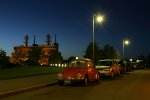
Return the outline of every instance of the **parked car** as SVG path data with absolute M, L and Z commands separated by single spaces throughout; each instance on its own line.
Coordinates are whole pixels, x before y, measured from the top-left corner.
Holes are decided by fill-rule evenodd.
M 119 63 L 121 68 L 120 73 L 126 73 L 128 69 L 127 62 L 127 61 L 120 60 L 118 63 L 118 65 Z
M 77 58 L 75 59 L 71 61 L 70 60 L 69 66 L 64 69 L 63 71 L 58 74 L 57 78 L 59 85 L 69 84 L 77 82 L 81 82 L 85 85 L 83 86 L 87 86 L 89 81 L 94 81 L 99 82 L 99 77 L 100 79 L 99 72 L 96 68 L 91 59 L 81 58 Z
M 120 72 L 121 68 L 119 63 L 118 65 L 118 60 L 116 59 L 102 59 L 104 60 L 99 60 L 97 65 L 96 66 L 96 67 L 99 71 L 100 72 L 100 76 L 110 76 L 112 78 L 117 75 L 120 76 Z

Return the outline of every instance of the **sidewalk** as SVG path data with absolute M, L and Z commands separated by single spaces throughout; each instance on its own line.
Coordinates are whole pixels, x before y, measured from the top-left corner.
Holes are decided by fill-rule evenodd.
M 5 93 L 3 92 L 8 92 L 16 90 L 20 90 L 21 89 L 30 87 L 37 86 L 50 83 L 55 82 L 56 82 L 56 76 L 58 75 L 54 74 L 48 74 L 46 75 L 33 76 L 31 77 L 20 78 L 5 80 L 0 80 L 0 94 Z

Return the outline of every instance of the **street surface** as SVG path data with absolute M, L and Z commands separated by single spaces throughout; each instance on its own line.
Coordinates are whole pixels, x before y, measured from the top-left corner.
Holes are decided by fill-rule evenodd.
M 150 70 L 146 69 L 142 70 L 137 70 L 124 74 L 117 78 L 113 79 L 106 78 L 102 78 L 100 83 L 99 84 L 94 82 L 90 83 L 88 87 L 82 87 L 81 85 L 63 86 L 56 85 L 47 87 L 47 88 L 40 89 L 33 91 L 32 91 L 25 93 L 19 94 L 17 95 L 4 98 L 1 100 L 150 100 Z

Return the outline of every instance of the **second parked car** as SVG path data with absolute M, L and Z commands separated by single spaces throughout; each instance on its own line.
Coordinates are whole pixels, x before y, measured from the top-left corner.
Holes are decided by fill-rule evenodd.
M 99 60 L 98 65 L 97 63 L 96 67 L 99 71 L 101 76 L 110 76 L 112 79 L 113 77 L 118 75 L 119 77 L 120 73 L 121 68 L 119 63 L 118 65 L 118 61 L 120 60 L 114 59 L 102 59 L 104 60 Z

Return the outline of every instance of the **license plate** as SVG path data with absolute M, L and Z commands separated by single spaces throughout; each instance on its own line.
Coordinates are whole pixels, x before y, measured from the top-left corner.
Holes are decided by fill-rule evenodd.
M 108 71 L 104 71 L 102 70 L 98 72 L 103 73 L 105 73 L 103 74 L 108 73 Z
M 64 83 L 66 84 L 70 84 L 72 82 L 69 80 L 65 80 Z

